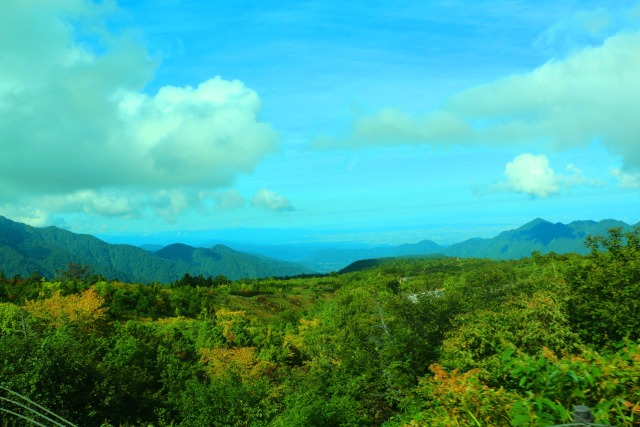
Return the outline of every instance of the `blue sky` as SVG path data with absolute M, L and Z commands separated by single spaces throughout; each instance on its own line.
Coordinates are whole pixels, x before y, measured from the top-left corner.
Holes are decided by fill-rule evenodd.
M 53 225 L 114 240 L 133 235 L 177 239 L 202 235 L 249 240 L 316 241 L 416 242 L 425 238 L 448 244 L 475 236 L 487 237 L 540 216 L 551 221 L 615 218 L 636 224 L 640 216 L 640 1 L 350 1 L 153 1 L 87 2 L 80 0 L 9 0 L 0 5 L 0 215 L 38 226 Z

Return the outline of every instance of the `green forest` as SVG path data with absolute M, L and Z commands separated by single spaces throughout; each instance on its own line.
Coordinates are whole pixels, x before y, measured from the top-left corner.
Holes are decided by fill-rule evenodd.
M 534 254 L 521 260 L 499 261 L 447 257 L 390 259 L 356 271 L 285 278 L 229 280 L 225 277 L 186 276 L 169 284 L 139 284 L 105 280 L 87 266 L 72 264 L 55 278 L 0 276 L 0 407 L 28 416 L 27 409 L 10 404 L 6 389 L 21 394 L 79 426 L 545 426 L 572 422 L 572 406 L 589 405 L 597 423 L 618 426 L 638 426 L 640 417 L 640 227 L 629 232 L 611 228 L 607 235 L 586 238 L 589 254 Z M 1 426 L 25 425 L 25 420 L 0 412 Z

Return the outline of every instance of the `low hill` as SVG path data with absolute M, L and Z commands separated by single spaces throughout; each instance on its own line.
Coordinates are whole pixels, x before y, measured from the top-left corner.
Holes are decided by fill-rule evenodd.
M 156 256 L 164 259 L 187 264 L 194 271 L 199 271 L 204 275 L 224 275 L 230 278 L 289 276 L 314 273 L 313 271 L 291 262 L 279 261 L 263 256 L 244 253 L 222 245 L 217 245 L 211 248 L 197 248 L 182 244 L 172 244 L 155 252 Z M 208 272 L 217 272 L 214 274 Z
M 338 272 L 341 274 L 348 273 L 358 271 L 367 270 L 375 268 L 388 262 L 392 258 L 377 258 L 375 259 L 365 259 L 356 261 L 350 264 Z
M 231 279 L 294 275 L 311 273 L 311 270 L 296 264 L 241 253 L 227 248 L 197 249 L 183 245 L 176 248 L 164 248 L 155 253 L 131 245 L 109 244 L 90 235 L 78 234 L 55 227 L 38 228 L 15 222 L 0 216 L 0 270 L 7 276 L 23 275 L 28 276 L 34 273 L 50 278 L 67 268 L 69 263 L 73 263 L 92 266 L 95 273 L 111 279 L 116 278 L 126 281 L 145 283 L 155 282 L 168 283 L 180 278 L 185 274 L 210 276 L 225 275 Z
M 448 257 L 439 253 L 431 253 L 433 254 L 415 255 L 406 255 L 398 257 L 391 257 L 368 259 L 359 260 L 352 263 L 337 272 L 340 274 L 349 273 L 359 271 L 370 270 L 389 263 L 399 260 L 408 259 L 415 260 L 424 259 L 422 260 L 431 259 L 444 259 Z

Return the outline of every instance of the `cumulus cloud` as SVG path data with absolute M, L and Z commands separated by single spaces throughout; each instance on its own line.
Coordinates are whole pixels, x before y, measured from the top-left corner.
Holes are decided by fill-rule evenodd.
M 238 81 L 227 81 L 217 77 L 201 84 L 196 88 L 162 87 L 154 97 L 128 91 L 116 95 L 121 120 L 127 124 L 126 134 L 134 147 L 129 151 L 136 155 L 136 164 L 145 166 L 139 169 L 139 178 L 143 183 L 147 181 L 165 184 L 192 184 L 227 185 L 241 172 L 250 172 L 259 161 L 274 148 L 275 133 L 269 125 L 258 121 L 257 116 L 261 106 L 258 96 Z
M 528 73 L 506 77 L 485 85 L 474 87 L 448 99 L 440 109 L 417 118 L 395 109 L 384 109 L 372 115 L 357 117 L 346 135 L 340 138 L 320 137 L 311 144 L 317 148 L 355 148 L 367 146 L 409 143 L 422 143 L 437 146 L 484 144 L 491 145 L 535 144 L 556 149 L 583 147 L 594 141 L 598 141 L 614 154 L 621 157 L 625 169 L 640 169 L 640 120 L 636 117 L 640 107 L 640 48 L 640 32 L 618 34 L 607 39 L 602 45 L 584 48 L 559 61 L 550 61 Z
M 506 165 L 504 173 L 505 179 L 486 188 L 487 192 L 515 192 L 529 195 L 535 198 L 545 198 L 578 186 L 600 186 L 605 184 L 597 180 L 586 178 L 580 169 L 570 163 L 566 168 L 566 173 L 560 175 L 554 171 L 547 156 L 524 153 L 516 157 Z
M 263 188 L 254 195 L 251 200 L 252 205 L 258 207 L 271 211 L 282 212 L 295 210 L 290 201 L 284 197 L 270 190 Z
M 43 3 L 35 0 L 26 0 L 4 4 L 0 20 L 0 145 L 0 202 L 6 206 L 30 202 L 49 205 L 47 196 L 58 197 L 60 210 L 72 206 L 97 215 L 125 215 L 139 208 L 139 204 L 130 198 L 130 194 L 148 194 L 155 207 L 172 217 L 193 200 L 191 189 L 228 187 L 238 175 L 251 172 L 264 157 L 276 148 L 277 136 L 272 127 L 258 118 L 261 102 L 257 94 L 241 82 L 214 77 L 193 87 L 162 86 L 155 94 L 146 94 L 141 90 L 151 78 L 156 64 L 150 60 L 145 48 L 126 32 L 118 34 L 107 31 L 105 21 L 114 10 L 113 2 L 95 3 L 90 1 L 64 0 Z
M 532 195 L 538 197 L 546 197 L 559 191 L 559 187 L 555 173 L 549 165 L 549 161 L 547 157 L 543 155 L 534 155 L 526 153 L 518 156 L 506 165 L 505 174 L 507 179 L 506 186 L 514 191 Z

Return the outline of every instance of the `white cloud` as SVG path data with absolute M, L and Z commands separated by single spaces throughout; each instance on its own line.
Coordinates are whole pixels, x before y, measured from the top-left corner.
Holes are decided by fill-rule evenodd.
M 510 76 L 485 85 L 474 87 L 450 98 L 440 109 L 419 117 L 413 117 L 398 110 L 384 109 L 373 115 L 358 117 L 344 138 L 321 137 L 312 142 L 316 148 L 356 148 L 365 146 L 410 143 L 423 143 L 435 146 L 484 144 L 489 145 L 501 145 L 534 144 L 556 149 L 585 147 L 594 141 L 599 141 L 612 153 L 621 157 L 625 169 L 640 169 L 640 145 L 637 138 L 640 133 L 640 120 L 636 117 L 640 107 L 640 48 L 640 32 L 618 34 L 609 38 L 601 46 L 584 48 L 559 61 L 550 61 L 528 73 Z
M 554 171 L 547 156 L 525 153 L 515 157 L 512 161 L 507 163 L 504 173 L 505 179 L 486 188 L 487 192 L 515 192 L 529 195 L 535 198 L 546 198 L 579 186 L 601 186 L 605 184 L 598 180 L 586 178 L 580 169 L 571 164 L 567 165 L 565 174 L 559 174 Z
M 513 191 L 528 194 L 537 197 L 543 198 L 556 193 L 561 189 L 554 171 L 549 165 L 549 161 L 547 157 L 543 155 L 534 155 L 527 153 L 515 157 L 513 161 L 506 164 L 505 173 L 507 180 L 504 186 Z
M 270 211 L 275 211 L 280 212 L 287 211 L 291 211 L 295 210 L 290 201 L 278 194 L 270 190 L 263 188 L 254 195 L 251 200 L 252 205 L 263 208 Z
M 625 188 L 640 188 L 640 173 L 627 173 L 618 168 L 613 168 L 610 172 L 612 176 L 616 178 L 618 182 L 620 187 Z
M 0 143 L 0 203 L 7 210 L 20 204 L 37 203 L 37 209 L 80 210 L 93 215 L 119 216 L 133 214 L 140 209 L 139 199 L 151 202 L 151 208 L 171 218 L 198 200 L 193 191 L 226 187 L 241 174 L 250 173 L 265 156 L 276 148 L 277 136 L 272 127 L 258 118 L 262 103 L 257 94 L 241 82 L 214 77 L 194 87 L 164 86 L 151 96 L 140 91 L 151 78 L 155 65 L 149 58 L 145 48 L 124 32 L 117 34 L 106 30 L 105 21 L 115 7 L 111 2 L 95 4 L 91 1 L 61 0 L 44 3 L 34 0 L 4 3 L 0 15 Z

